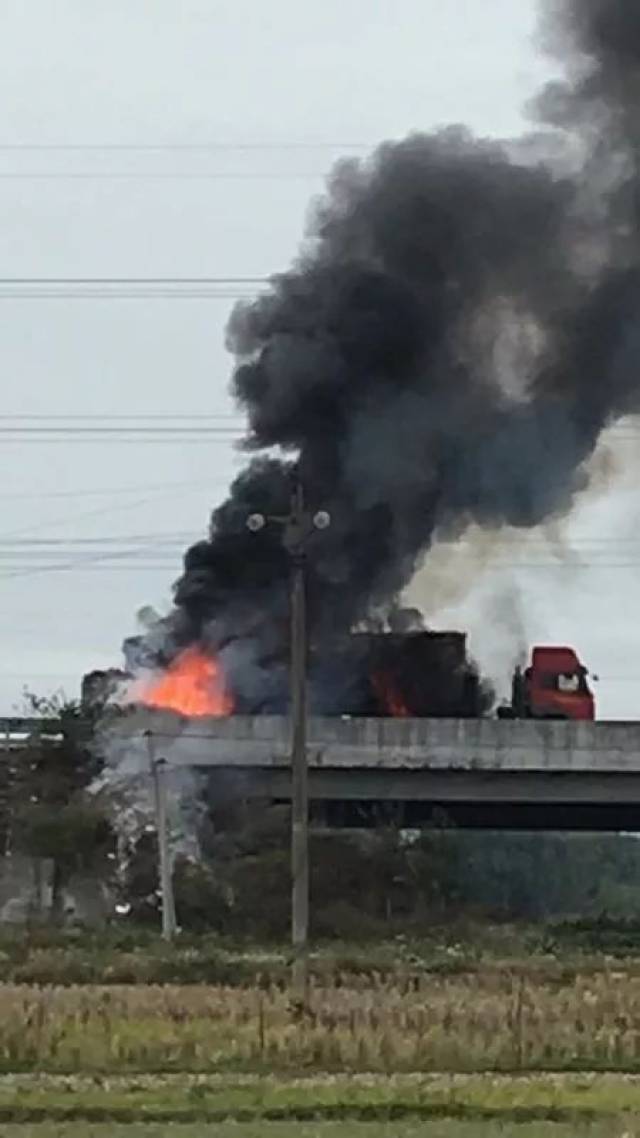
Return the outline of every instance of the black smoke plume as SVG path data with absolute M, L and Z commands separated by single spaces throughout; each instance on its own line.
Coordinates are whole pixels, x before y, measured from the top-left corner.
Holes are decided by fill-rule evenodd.
M 309 541 L 311 623 L 317 643 L 393 607 L 435 535 L 462 533 L 467 525 L 529 527 L 566 513 L 588 477 L 586 465 L 605 426 L 640 409 L 640 186 L 637 165 L 640 130 L 640 5 L 637 0 L 575 0 L 544 5 L 543 42 L 563 61 L 565 78 L 543 90 L 536 107 L 546 127 L 536 138 L 537 152 L 548 144 L 549 160 L 520 158 L 517 146 L 478 139 L 461 126 L 382 145 L 368 160 L 339 162 L 322 199 L 312 208 L 305 245 L 291 270 L 273 278 L 267 294 L 234 310 L 227 339 L 236 361 L 232 389 L 249 422 L 248 449 L 260 453 L 234 483 L 227 501 L 213 512 L 209 537 L 188 550 L 172 613 L 148 643 L 167 657 L 194 639 L 223 649 L 228 670 L 249 701 L 269 705 L 281 689 L 278 667 L 286 622 L 288 565 L 277 524 L 252 534 L 245 525 L 248 513 L 286 514 L 294 466 L 300 474 L 310 508 L 329 510 L 333 524 Z

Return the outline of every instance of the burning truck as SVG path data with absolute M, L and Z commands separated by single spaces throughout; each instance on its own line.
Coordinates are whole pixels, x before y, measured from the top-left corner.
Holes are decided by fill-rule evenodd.
M 329 655 L 311 649 L 309 675 L 312 711 L 352 717 L 437 718 L 479 718 L 489 713 L 494 699 L 493 691 L 467 654 L 467 638 L 463 632 L 422 630 L 406 632 L 358 631 L 334 644 Z M 259 701 L 248 701 L 246 692 L 234 691 L 223 666 L 224 653 L 218 658 L 192 645 L 179 654 L 160 671 L 136 682 L 134 675 L 118 670 L 90 673 L 83 679 L 82 696 L 83 703 L 104 702 L 117 697 L 118 688 L 128 691 L 127 698 L 151 708 L 170 711 L 187 718 L 274 713 L 286 710 L 286 693 L 279 689 L 275 703 L 264 704 L 264 688 Z M 514 669 L 511 702 L 498 708 L 498 718 L 594 719 L 595 701 L 587 680 L 588 673 L 573 649 L 560 647 L 534 647 L 529 667 Z M 286 683 L 286 669 L 280 660 L 278 674 Z
M 440 632 L 423 630 L 403 633 L 358 631 L 321 649 L 311 647 L 308 671 L 311 709 L 318 714 L 377 717 L 475 718 L 487 712 L 494 695 L 468 656 L 466 634 L 454 631 Z M 273 671 L 270 692 L 262 684 L 253 699 L 246 687 L 234 690 L 232 676 L 224 671 L 224 646 L 217 657 L 196 646 L 189 646 L 159 670 L 155 669 L 137 682 L 134 672 L 122 671 L 94 672 L 83 677 L 82 702 L 91 703 L 117 698 L 118 688 L 128 691 L 128 698 L 153 708 L 171 710 L 187 718 L 284 713 L 288 705 L 288 673 L 286 657 L 262 662 L 262 667 Z M 129 641 L 129 654 L 138 645 Z

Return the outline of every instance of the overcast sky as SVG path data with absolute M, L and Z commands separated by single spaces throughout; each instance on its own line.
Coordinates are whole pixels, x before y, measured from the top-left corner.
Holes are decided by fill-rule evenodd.
M 285 0 L 2 0 L 0 19 L 0 273 L 3 278 L 259 277 L 287 266 L 299 241 L 308 204 L 334 158 L 413 131 L 461 120 L 483 135 L 511 136 L 527 128 L 520 109 L 546 74 L 533 42 L 535 4 L 526 0 L 326 0 L 321 4 Z M 224 350 L 224 328 L 232 303 L 227 285 L 210 296 L 86 295 L 86 289 L 49 296 L 0 284 L 0 367 L 3 463 L 0 509 L 1 636 L 0 713 L 18 704 L 25 684 L 43 693 L 61 687 L 74 696 L 83 671 L 120 662 L 120 644 L 141 605 L 167 606 L 184 544 L 203 533 L 209 513 L 240 461 L 232 442 L 241 425 L 227 396 L 230 362 Z M 509 667 L 511 649 L 495 632 L 497 606 L 512 606 L 515 621 L 528 638 L 573 642 L 601 677 L 601 712 L 611 717 L 637 716 L 635 689 L 640 684 L 637 546 L 629 545 L 629 518 L 639 507 L 630 460 L 639 440 L 617 438 L 619 472 L 606 490 L 588 497 L 573 525 L 574 552 L 554 534 L 553 556 L 512 551 L 467 595 L 421 588 L 430 621 L 469 627 L 479 659 L 494 671 Z M 221 416 L 208 422 L 215 433 L 204 439 L 123 434 L 131 425 L 156 426 L 150 415 Z M 8 419 L 28 415 L 102 416 L 85 424 L 117 429 L 89 438 L 68 432 L 71 420 Z M 60 434 L 42 437 L 41 427 L 59 427 Z

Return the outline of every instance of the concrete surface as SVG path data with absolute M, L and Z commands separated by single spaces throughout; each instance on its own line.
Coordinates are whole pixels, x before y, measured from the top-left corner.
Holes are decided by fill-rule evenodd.
M 352 826 L 379 824 L 381 817 L 407 827 L 447 823 L 474 828 L 626 830 L 640 831 L 640 723 L 571 723 L 555 721 L 344 719 L 310 719 L 308 736 L 309 793 L 313 818 L 325 825 Z M 129 767 L 144 779 L 148 776 L 148 731 L 152 734 L 154 755 L 165 758 L 172 767 L 197 768 L 208 773 L 211 794 L 218 797 L 222 793 L 286 804 L 290 798 L 289 722 L 283 717 L 247 717 L 186 721 L 168 713 L 137 710 L 114 722 L 107 740 L 112 760 L 123 771 Z
M 557 721 L 361 719 L 311 718 L 308 731 L 309 764 L 311 768 L 373 768 L 411 770 L 562 771 L 640 772 L 640 723 L 572 723 Z M 200 766 L 276 767 L 289 765 L 289 725 L 286 717 L 234 717 L 183 722 L 165 713 L 150 714 L 146 712 L 131 714 L 114 729 L 119 735 L 132 736 L 151 730 L 159 753 L 165 749 L 172 762 Z

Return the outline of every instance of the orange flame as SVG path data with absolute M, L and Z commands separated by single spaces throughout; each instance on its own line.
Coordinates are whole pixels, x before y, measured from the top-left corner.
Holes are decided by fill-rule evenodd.
M 410 712 L 400 692 L 397 691 L 389 677 L 379 673 L 372 677 L 373 686 L 377 697 L 385 711 L 392 717 L 397 718 L 410 717 Z
M 217 659 L 191 646 L 178 655 L 161 677 L 151 683 L 143 692 L 140 699 L 146 706 L 174 711 L 186 717 L 197 717 L 201 716 L 224 717 L 233 713 L 233 700 L 226 687 L 222 670 Z

